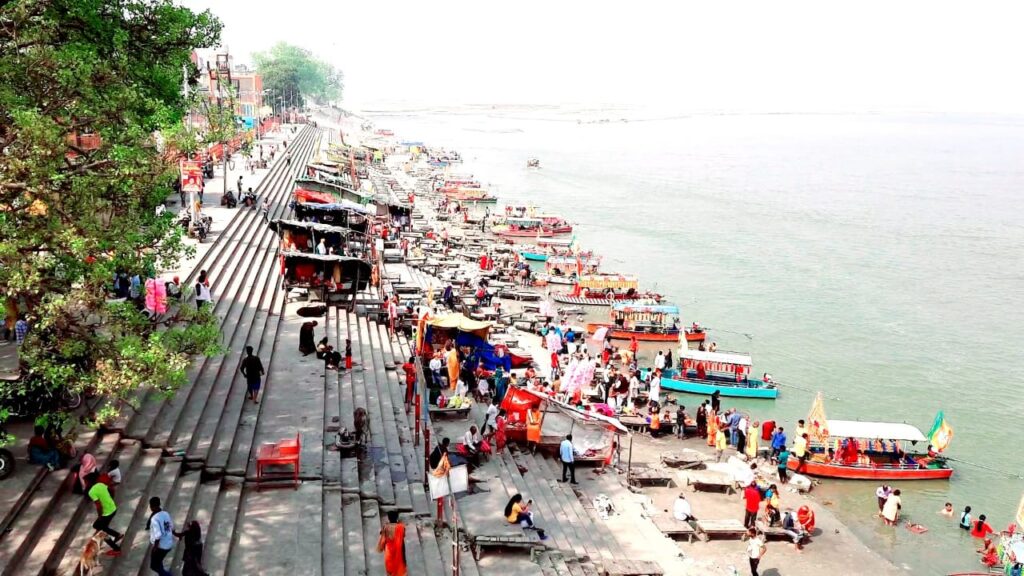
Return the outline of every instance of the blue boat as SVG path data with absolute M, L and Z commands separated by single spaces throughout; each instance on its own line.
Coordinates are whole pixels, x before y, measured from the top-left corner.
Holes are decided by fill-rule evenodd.
M 708 395 L 718 392 L 723 397 L 733 397 L 775 399 L 778 395 L 778 388 L 776 383 L 751 377 L 750 373 L 752 364 L 750 355 L 731 352 L 711 352 L 689 349 L 684 346 L 680 352 L 680 362 L 681 370 L 673 368 L 665 371 L 661 380 L 662 390 Z
M 529 251 L 520 251 L 520 256 L 524 259 L 528 261 L 535 261 L 544 262 L 548 260 L 549 256 L 548 254 L 528 252 Z

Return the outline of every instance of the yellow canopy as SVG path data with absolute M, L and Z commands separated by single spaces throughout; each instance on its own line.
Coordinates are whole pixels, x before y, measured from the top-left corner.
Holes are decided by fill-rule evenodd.
M 484 339 L 488 338 L 489 330 L 493 324 L 490 322 L 473 320 L 459 313 L 454 313 L 427 320 L 427 325 L 439 328 L 448 329 L 457 329 L 464 332 L 471 332 Z
M 594 289 L 605 289 L 609 288 L 616 289 L 627 289 L 631 288 L 636 289 L 638 286 L 638 282 L 635 278 L 623 276 L 584 276 L 579 279 L 578 284 L 581 288 Z

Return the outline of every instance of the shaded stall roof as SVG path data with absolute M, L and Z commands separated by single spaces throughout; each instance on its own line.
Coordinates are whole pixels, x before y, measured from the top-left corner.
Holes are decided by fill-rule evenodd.
M 300 203 L 304 210 L 348 211 L 357 213 L 366 216 L 372 216 L 376 214 L 376 209 L 347 200 L 341 200 L 333 203 Z
M 342 235 L 357 234 L 363 234 L 350 228 L 319 223 L 305 222 L 296 220 L 276 219 L 270 222 L 270 228 L 278 232 L 282 229 L 297 229 L 312 230 L 317 232 Z
M 285 251 L 280 254 L 287 260 L 296 261 L 314 261 L 328 263 L 332 262 L 342 264 L 343 268 L 348 269 L 354 270 L 360 269 L 360 274 L 369 279 L 372 270 L 372 266 L 369 262 L 357 257 L 338 255 L 322 255 L 313 253 L 309 253 L 290 251 Z

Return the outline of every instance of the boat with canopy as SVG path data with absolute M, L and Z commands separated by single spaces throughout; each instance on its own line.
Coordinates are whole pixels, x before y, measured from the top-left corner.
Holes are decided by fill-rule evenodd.
M 941 412 L 937 416 L 932 430 L 927 437 L 915 426 L 905 423 L 838 420 L 828 419 L 825 415 L 822 398 L 819 392 L 808 417 L 810 444 L 810 456 L 803 462 L 791 455 L 787 463 L 788 469 L 804 474 L 822 477 L 861 480 L 922 480 L 949 479 L 954 471 L 941 454 L 952 438 L 952 431 Z M 909 452 L 920 443 L 926 445 L 925 451 Z
M 779 395 L 776 383 L 751 377 L 752 359 L 749 354 L 734 352 L 713 352 L 689 349 L 685 344 L 679 351 L 680 369 L 672 368 L 665 371 L 661 380 L 661 389 L 687 393 L 709 395 L 718 392 L 721 396 L 774 399 Z
M 550 256 L 545 262 L 545 272 L 536 276 L 538 283 L 572 285 L 576 283 L 580 270 L 584 274 L 598 274 L 601 258 L 592 256 L 588 253 L 575 256 Z
M 601 329 L 605 330 L 604 337 L 620 340 L 657 341 L 677 341 L 679 337 L 679 308 L 673 305 L 620 303 L 613 305 L 610 314 L 611 323 L 588 323 L 586 328 L 588 333 L 595 334 Z
M 660 294 L 638 291 L 639 283 L 635 277 L 615 274 L 603 274 L 599 275 L 581 275 L 570 293 L 566 294 L 553 294 L 552 297 L 556 302 L 568 304 L 598 306 L 610 306 L 616 303 L 659 303 L 662 298 Z

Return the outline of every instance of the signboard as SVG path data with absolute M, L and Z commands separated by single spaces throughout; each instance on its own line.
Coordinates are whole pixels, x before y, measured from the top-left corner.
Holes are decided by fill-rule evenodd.
M 202 166 L 199 161 L 182 160 L 180 163 L 181 185 L 181 190 L 185 192 L 193 192 L 197 193 L 202 191 L 203 187 Z

